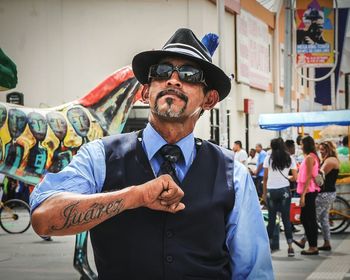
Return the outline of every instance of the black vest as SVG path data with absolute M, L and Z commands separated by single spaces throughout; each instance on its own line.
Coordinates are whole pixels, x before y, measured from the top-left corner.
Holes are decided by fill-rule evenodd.
M 186 206 L 185 210 L 175 214 L 168 213 L 142 208 L 127 210 L 91 229 L 91 239 L 96 265 L 100 279 L 107 280 L 151 280 L 170 279 L 174 280 L 185 279 L 229 279 L 231 275 L 228 250 L 225 244 L 226 238 L 225 223 L 234 204 L 233 171 L 233 154 L 204 140 L 197 151 L 197 155 L 181 185 L 185 195 L 182 201 Z M 151 167 L 141 143 L 142 139 L 138 138 L 136 133 L 130 133 L 107 137 L 102 140 L 105 148 L 106 158 L 106 177 L 102 191 L 111 191 L 129 186 L 142 184 L 155 178 Z

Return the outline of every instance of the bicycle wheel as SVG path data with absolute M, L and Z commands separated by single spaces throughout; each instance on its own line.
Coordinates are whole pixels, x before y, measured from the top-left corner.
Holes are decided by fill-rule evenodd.
M 350 212 L 350 206 L 349 204 L 344 198 L 337 196 L 334 202 L 332 203 L 331 208 L 329 212 L 329 216 L 330 228 L 331 233 L 340 233 L 346 230 L 350 223 L 350 221 L 347 216 L 349 216 Z
M 25 231 L 31 226 L 30 208 L 28 204 L 21 200 L 16 199 L 12 199 L 4 202 L 4 207 L 0 209 L 0 224 L 1 228 L 7 232 L 13 234 L 26 232 Z

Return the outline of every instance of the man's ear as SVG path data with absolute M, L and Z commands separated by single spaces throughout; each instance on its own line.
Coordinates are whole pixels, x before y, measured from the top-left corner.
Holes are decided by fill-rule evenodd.
M 145 104 L 149 104 L 149 86 L 148 84 L 144 84 L 143 87 L 141 94 L 141 101 Z
M 219 94 L 217 90 L 210 90 L 206 93 L 204 102 L 201 109 L 205 110 L 210 110 L 215 107 L 215 106 L 219 101 Z

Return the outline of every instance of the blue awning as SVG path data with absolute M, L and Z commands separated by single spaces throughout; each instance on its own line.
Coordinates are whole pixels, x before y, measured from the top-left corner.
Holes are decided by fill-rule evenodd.
M 286 113 L 264 114 L 260 114 L 259 119 L 259 124 L 260 128 L 264 129 L 275 130 L 282 130 L 292 126 L 297 127 L 311 127 L 318 126 L 337 125 L 350 126 L 350 110 L 338 110 L 336 111 L 329 111 L 307 112 Z

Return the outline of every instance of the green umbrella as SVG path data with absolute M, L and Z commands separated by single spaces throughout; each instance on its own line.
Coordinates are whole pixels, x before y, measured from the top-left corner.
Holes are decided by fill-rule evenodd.
M 6 90 L 10 89 L 15 88 L 15 87 L 17 83 L 17 71 L 15 63 L 8 57 L 7 57 L 0 47 L 0 91 L 2 90 Z

